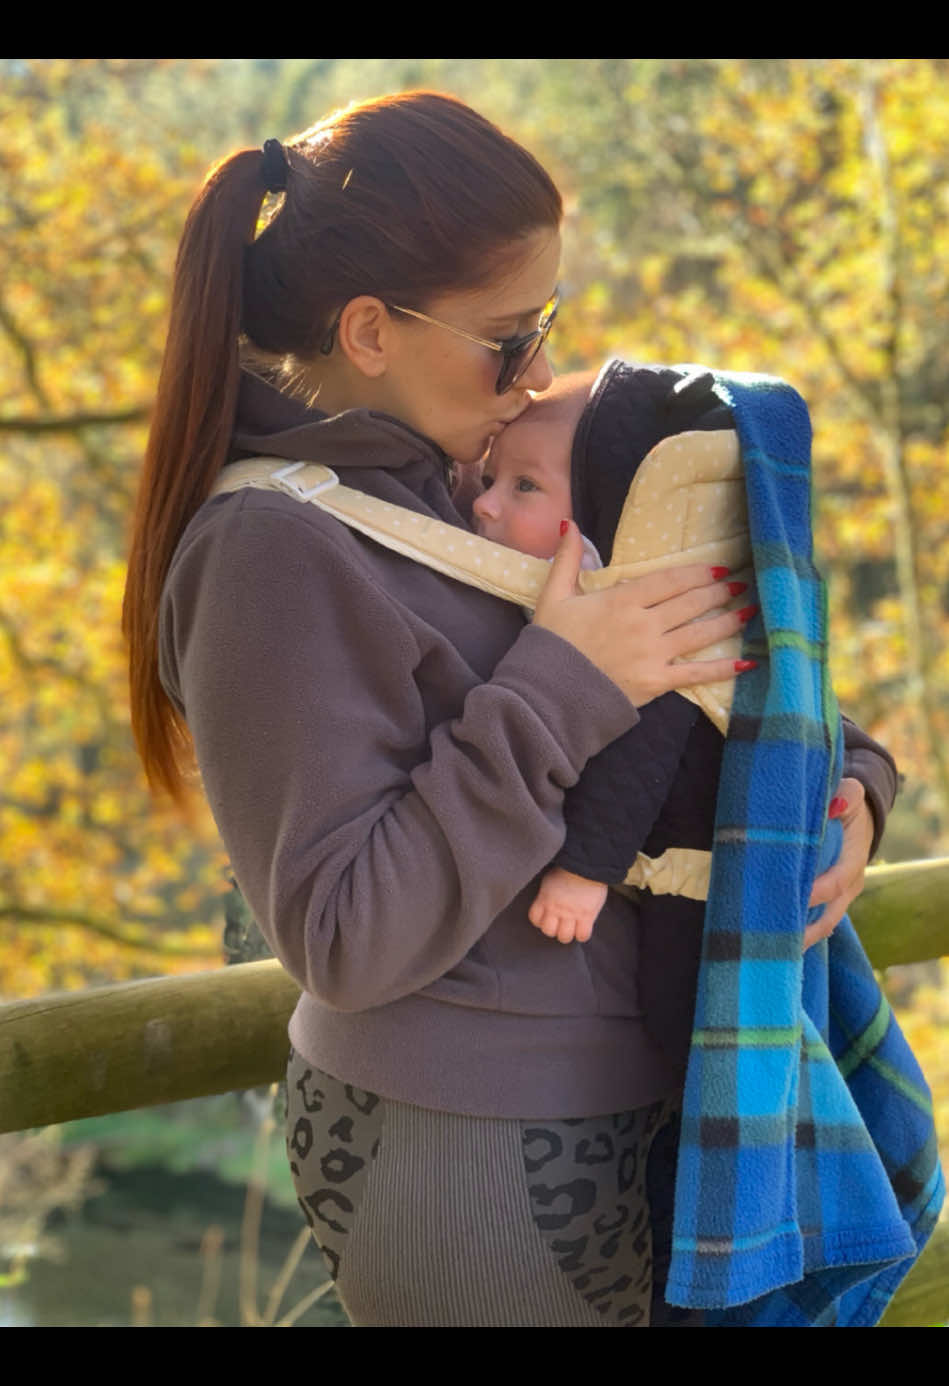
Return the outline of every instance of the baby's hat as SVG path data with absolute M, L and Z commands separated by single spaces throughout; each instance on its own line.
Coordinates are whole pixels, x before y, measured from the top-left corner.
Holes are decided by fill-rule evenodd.
M 574 517 L 581 531 L 591 539 L 606 565 L 611 559 L 613 538 L 631 481 L 640 463 L 656 444 L 665 437 L 692 429 L 727 429 L 733 427 L 730 410 L 715 396 L 712 372 L 670 367 L 638 365 L 618 359 L 609 360 L 599 372 L 574 434 L 571 462 L 571 480 Z

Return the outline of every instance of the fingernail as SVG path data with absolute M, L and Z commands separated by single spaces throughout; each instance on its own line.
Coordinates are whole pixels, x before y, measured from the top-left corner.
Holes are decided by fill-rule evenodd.
M 839 817 L 848 809 L 848 801 L 843 796 L 835 796 L 830 802 L 828 809 L 828 817 L 832 819 Z
M 713 566 L 710 571 L 714 580 L 721 580 L 729 575 L 731 570 L 727 567 L 721 566 Z
M 737 596 L 747 590 L 748 584 L 744 582 L 732 581 L 727 584 L 727 590 L 731 596 Z
M 570 521 L 567 519 L 562 519 L 560 523 L 560 534 L 562 538 L 567 532 L 569 528 Z
M 758 663 L 756 660 L 744 659 L 739 659 L 734 662 L 734 668 L 736 673 L 744 672 L 758 667 Z
M 758 606 L 755 604 L 739 609 L 737 615 L 742 622 L 746 622 L 750 620 L 758 610 Z

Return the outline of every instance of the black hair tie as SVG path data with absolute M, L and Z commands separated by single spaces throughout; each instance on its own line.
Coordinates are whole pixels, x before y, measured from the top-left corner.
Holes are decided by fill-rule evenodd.
M 285 191 L 287 186 L 288 162 L 285 150 L 279 140 L 271 138 L 263 143 L 263 158 L 261 168 L 261 176 L 267 192 L 276 193 Z

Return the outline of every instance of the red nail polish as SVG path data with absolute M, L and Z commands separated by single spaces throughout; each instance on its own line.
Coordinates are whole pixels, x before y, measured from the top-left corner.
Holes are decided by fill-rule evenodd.
M 562 538 L 568 532 L 570 522 L 567 518 L 560 521 L 560 534 Z
M 750 620 L 758 610 L 757 603 L 743 608 L 736 613 L 742 622 L 746 622 Z
M 736 673 L 744 672 L 758 667 L 758 663 L 756 660 L 744 659 L 739 659 L 734 662 L 734 668 Z
M 713 566 L 710 570 L 713 578 L 717 581 L 721 580 L 729 575 L 731 570 L 727 567 L 721 566 Z
M 737 596 L 747 590 L 748 584 L 744 582 L 732 581 L 727 584 L 727 588 L 731 596 Z
M 848 809 L 848 801 L 843 796 L 835 796 L 831 801 L 828 808 L 828 818 L 833 819 L 839 817 Z

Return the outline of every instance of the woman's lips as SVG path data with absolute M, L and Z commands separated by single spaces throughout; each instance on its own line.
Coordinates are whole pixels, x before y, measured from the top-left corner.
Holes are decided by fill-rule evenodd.
M 502 429 L 519 419 L 530 406 L 531 401 L 528 396 L 511 416 L 497 421 L 498 427 Z

